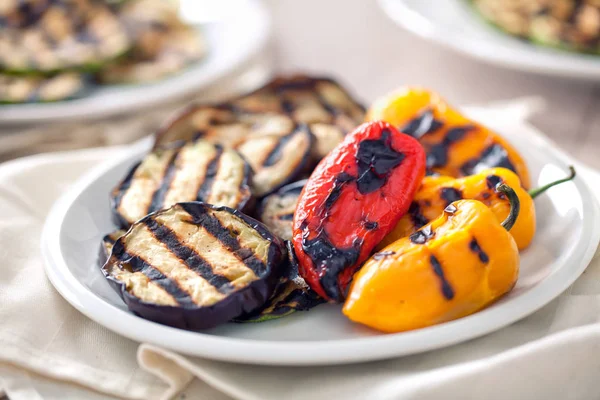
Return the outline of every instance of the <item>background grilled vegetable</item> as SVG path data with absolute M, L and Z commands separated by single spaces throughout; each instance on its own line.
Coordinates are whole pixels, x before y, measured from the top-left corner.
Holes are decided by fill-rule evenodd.
M 67 70 L 90 71 L 96 70 L 109 61 L 125 53 L 131 44 L 124 27 L 110 8 L 102 2 L 90 0 L 54 0 L 37 18 L 35 23 L 20 27 L 3 27 L 0 31 L 0 69 L 6 73 L 16 73 L 20 74 L 35 73 L 49 74 Z
M 110 260 L 103 266 L 103 272 L 112 285 L 119 293 L 131 311 L 145 318 L 161 323 L 181 328 L 196 330 L 205 329 L 224 323 L 245 313 L 250 313 L 265 303 L 273 293 L 287 260 L 285 245 L 281 240 L 270 234 L 262 224 L 236 210 L 225 207 L 217 207 L 198 202 L 177 204 L 169 209 L 150 214 L 134 224 L 127 233 L 115 242 Z
M 206 51 L 206 44 L 195 28 L 187 25 L 180 20 L 177 14 L 177 9 L 169 2 L 162 0 L 134 0 L 126 3 L 120 8 L 119 15 L 125 25 L 133 43 L 132 49 L 126 56 L 104 67 L 98 74 L 98 79 L 104 83 L 142 83 L 157 80 L 169 75 L 180 71 L 193 62 L 203 57 Z
M 307 180 L 303 180 L 286 185 L 263 199 L 259 205 L 257 212 L 258 219 L 268 227 L 272 233 L 285 240 L 292 240 L 293 217 L 300 194 Z
M 299 274 L 297 260 L 293 249 L 293 245 L 289 241 L 285 243 L 288 250 L 289 262 L 286 267 L 273 294 L 265 304 L 257 310 L 249 314 L 243 315 L 234 319 L 234 322 L 262 322 L 283 317 L 291 314 L 297 311 L 307 311 L 326 301 L 313 291 Z
M 53 0 L 2 0 L 0 10 L 0 28 L 5 28 L 9 27 L 14 28 L 26 27 L 36 23 L 45 10 L 52 4 Z
M 249 183 L 251 179 L 251 169 L 245 160 L 234 150 L 201 139 L 184 145 L 171 148 L 158 149 L 150 153 L 139 163 L 133 167 L 124 179 L 111 193 L 111 203 L 117 224 L 122 227 L 126 227 L 151 212 L 166 208 L 176 203 L 197 200 L 216 205 L 222 205 L 241 210 L 251 198 Z
M 540 44 L 547 45 L 573 51 L 600 53 L 600 3 L 596 0 L 471 0 L 476 10 L 487 20 L 504 31 L 517 36 L 528 39 Z
M 76 73 L 72 73 L 66 72 L 49 77 L 28 75 L 26 76 L 19 76 L 0 74 L 0 102 L 5 104 L 29 102 L 49 102 L 70 99 L 78 96 L 84 91 L 85 85 L 83 75 Z
M 268 133 L 279 134 L 290 131 L 295 124 L 306 124 L 316 140 L 311 149 L 311 161 L 316 163 L 337 145 L 347 133 L 361 123 L 364 118 L 364 107 L 351 97 L 338 83 L 328 78 L 316 78 L 301 75 L 277 78 L 258 90 L 227 103 L 216 105 L 200 105 L 187 109 L 156 132 L 155 147 L 180 140 L 191 140 L 196 137 L 233 137 L 228 144 L 239 145 L 239 139 L 249 134 L 255 135 Z
M 319 295 L 329 300 L 340 301 L 345 297 L 347 287 L 353 275 L 374 248 L 394 227 L 400 218 L 405 214 L 425 172 L 425 154 L 420 144 L 413 138 L 399 132 L 386 122 L 379 121 L 363 124 L 345 138 L 314 170 L 299 198 L 293 221 L 293 240 L 295 252 L 299 261 L 301 275 Z
M 475 174 L 484 169 L 498 167 L 506 168 L 516 173 L 521 180 L 523 187 L 528 188 L 530 184 L 529 172 L 524 160 L 515 148 L 504 138 L 482 125 L 465 117 L 452 107 L 438 94 L 419 87 L 405 87 L 382 97 L 373 104 L 367 114 L 367 120 L 383 120 L 390 123 L 401 131 L 418 139 L 427 152 L 427 166 L 428 174 L 460 177 Z

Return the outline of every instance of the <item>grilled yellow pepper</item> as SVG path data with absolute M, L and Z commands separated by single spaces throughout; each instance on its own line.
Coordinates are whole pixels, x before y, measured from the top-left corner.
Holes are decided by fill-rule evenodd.
M 454 109 L 436 93 L 418 87 L 410 87 L 401 89 L 377 100 L 367 112 L 366 121 L 383 120 L 390 123 L 401 131 L 418 139 L 427 153 L 427 167 L 429 173 L 457 177 L 472 175 L 486 168 L 501 167 L 513 170 L 520 178 L 523 187 L 529 188 L 530 183 L 529 172 L 522 157 L 512 145 L 499 135 L 480 124 L 467 118 Z
M 499 221 L 503 221 L 508 215 L 510 211 L 510 204 L 505 195 L 494 190 L 499 183 L 504 183 L 513 188 L 520 200 L 520 210 L 519 217 L 510 232 L 520 250 L 527 248 L 530 244 L 535 234 L 536 226 L 536 216 L 533 198 L 541 194 L 551 187 L 575 178 L 575 170 L 571 166 L 571 173 L 568 177 L 527 192 L 521 187 L 521 183 L 516 173 L 504 168 L 495 168 L 484 170 L 475 175 L 457 179 L 445 176 L 430 176 L 423 179 L 420 189 L 415 196 L 407 214 L 403 216 L 392 232 L 387 235 L 377 247 L 379 250 L 401 238 L 409 235 L 439 216 L 446 206 L 455 201 L 463 199 L 479 200 L 491 209 Z
M 420 328 L 464 317 L 485 307 L 510 291 L 517 281 L 519 269 L 519 253 L 514 239 L 508 232 L 516 220 L 519 213 L 519 199 L 514 191 L 505 184 L 500 184 L 497 189 L 507 196 L 511 204 L 510 215 L 501 224 L 494 213 L 484 204 L 476 200 L 459 200 L 448 206 L 440 217 L 412 234 L 393 243 L 371 257 L 355 276 L 342 312 L 351 320 L 385 332 L 397 332 Z

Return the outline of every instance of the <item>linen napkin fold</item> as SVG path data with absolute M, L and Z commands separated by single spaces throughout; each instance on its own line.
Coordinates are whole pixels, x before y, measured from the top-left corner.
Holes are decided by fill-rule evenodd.
M 582 277 L 561 296 L 528 318 L 487 336 L 441 350 L 390 360 L 336 367 L 267 367 L 240 365 L 182 356 L 155 346 L 137 343 L 119 336 L 86 318 L 62 299 L 45 277 L 39 250 L 39 239 L 43 221 L 53 202 L 73 181 L 90 168 L 125 151 L 126 146 L 37 156 L 0 165 L 0 305 L 0 394 L 3 389 L 11 399 L 104 399 L 108 398 L 165 399 L 176 397 L 190 399 L 302 399 L 306 398 L 385 399 L 430 399 L 443 397 L 449 399 L 523 399 L 536 398 L 587 399 L 598 397 L 597 378 L 600 371 L 600 323 L 600 258 L 597 254 Z M 530 99 L 492 107 L 472 108 L 471 115 L 486 122 L 494 118 L 514 122 L 515 131 L 536 135 L 538 140 L 547 140 L 521 120 L 540 104 Z M 578 169 L 594 188 L 600 188 L 600 176 L 580 165 Z

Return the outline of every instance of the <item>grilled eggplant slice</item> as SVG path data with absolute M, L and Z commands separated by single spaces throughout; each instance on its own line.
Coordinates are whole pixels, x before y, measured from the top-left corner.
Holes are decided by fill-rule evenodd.
M 98 75 L 100 81 L 106 83 L 143 83 L 157 80 L 180 71 L 193 62 L 203 57 L 206 52 L 206 46 L 203 38 L 196 29 L 183 23 L 178 17 L 176 8 L 163 0 L 134 0 L 124 5 L 120 14 L 132 37 L 134 44 L 131 52 L 124 58 L 103 68 Z
M 237 150 L 247 159 L 254 171 L 252 186 L 252 193 L 258 197 L 264 196 L 299 177 L 307 167 L 310 160 L 310 154 L 314 139 L 306 124 L 300 124 L 295 126 L 291 132 L 280 135 L 275 134 L 253 135 L 237 146 Z
M 249 184 L 252 172 L 250 166 L 239 153 L 232 149 L 203 140 L 197 140 L 178 147 L 158 149 L 150 153 L 138 164 L 133 167 L 123 181 L 112 191 L 111 202 L 117 224 L 124 228 L 151 212 L 166 208 L 178 202 L 201 201 L 216 205 L 222 205 L 242 210 L 251 198 L 251 194 Z
M 125 53 L 130 48 L 130 41 L 124 27 L 108 6 L 102 2 L 90 0 L 53 0 L 52 4 L 46 9 L 35 24 L 21 28 L 4 28 L 0 30 L 0 69 L 6 73 L 21 74 L 39 73 L 48 74 L 60 72 L 65 70 L 94 71 L 107 62 Z
M 170 208 L 149 215 L 134 224 L 127 233 L 116 241 L 110 258 L 102 269 L 108 280 L 121 296 L 131 311 L 149 320 L 185 329 L 200 330 L 213 327 L 255 310 L 263 305 L 271 297 L 287 261 L 285 244 L 273 235 L 259 222 L 229 207 L 216 207 L 200 202 L 178 203 Z
M 259 220 L 267 226 L 272 233 L 285 240 L 292 240 L 292 221 L 298 199 L 303 188 L 306 183 L 306 179 L 286 185 L 263 199 L 259 205 L 257 215 Z
M 121 229 L 113 232 L 104 236 L 101 243 L 98 264 L 102 267 L 110 257 L 114 243 L 122 236 L 127 232 Z
M 0 103 L 6 104 L 32 102 L 48 102 L 64 100 L 74 98 L 81 94 L 84 90 L 85 86 L 82 75 L 75 73 L 63 73 L 51 77 L 35 76 L 17 76 L 0 74 Z
M 289 262 L 286 266 L 287 269 L 280 279 L 279 283 L 274 293 L 266 303 L 256 311 L 246 314 L 234 319 L 234 322 L 262 322 L 280 318 L 291 314 L 297 311 L 307 311 L 326 301 L 313 291 L 299 274 L 298 269 L 298 265 L 291 242 L 287 241 L 286 246 L 288 250 Z

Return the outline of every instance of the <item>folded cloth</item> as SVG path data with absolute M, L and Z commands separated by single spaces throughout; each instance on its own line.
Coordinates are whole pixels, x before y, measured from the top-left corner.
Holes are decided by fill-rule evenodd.
M 45 277 L 39 249 L 39 239 L 43 222 L 53 202 L 84 172 L 103 161 L 127 151 L 127 146 L 36 156 L 0 165 L 0 251 L 2 263 L 0 277 L 0 393 L 4 390 L 11 400 L 32 399 L 105 399 L 110 398 L 153 399 L 185 398 L 190 399 L 303 399 L 307 398 L 384 399 L 523 399 L 540 398 L 585 399 L 598 398 L 597 377 L 600 370 L 600 323 L 600 258 L 596 255 L 585 273 L 561 296 L 528 318 L 487 336 L 441 350 L 390 360 L 335 367 L 267 367 L 239 365 L 183 356 L 155 346 L 137 343 L 119 336 L 86 318 L 61 298 Z M 548 140 L 521 121 L 533 103 L 522 102 L 496 107 L 470 109 L 473 116 L 494 126 L 494 120 L 513 121 L 510 131 L 537 136 L 535 140 Z M 578 164 L 578 170 L 600 197 L 600 175 Z

